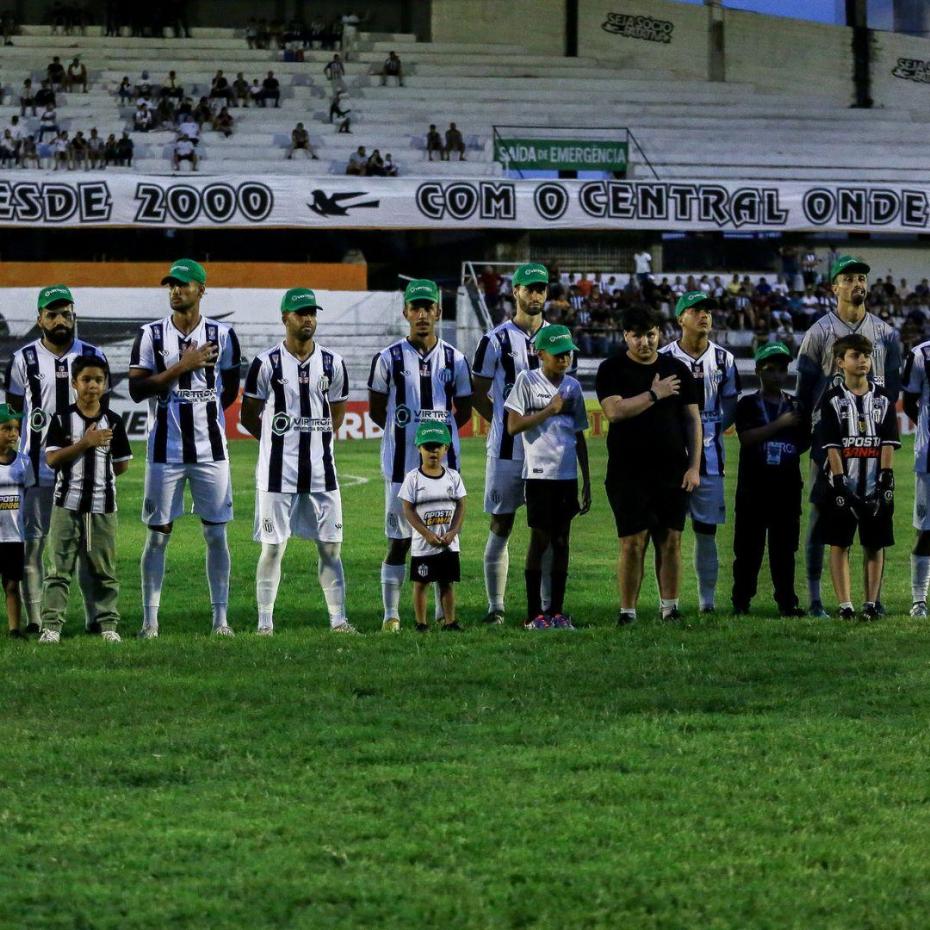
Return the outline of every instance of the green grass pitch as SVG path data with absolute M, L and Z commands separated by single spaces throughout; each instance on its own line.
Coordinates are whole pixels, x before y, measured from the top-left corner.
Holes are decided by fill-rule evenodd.
M 233 641 L 212 639 L 199 524 L 190 516 L 178 521 L 169 551 L 160 640 L 111 646 L 83 635 L 76 601 L 59 648 L 3 640 L 0 649 L 5 712 L 0 717 L 0 929 L 9 930 L 316 928 L 731 928 L 888 929 L 924 927 L 930 905 L 930 625 L 908 619 L 911 477 L 911 441 L 898 454 L 898 546 L 890 552 L 884 596 L 893 616 L 875 625 L 776 620 L 766 577 L 753 618 L 697 617 L 689 530 L 683 603 L 688 621 L 674 628 L 654 621 L 655 583 L 647 578 L 637 626 L 614 629 L 616 538 L 603 490 L 604 442 L 591 444 L 595 499 L 593 513 L 575 522 L 567 606 L 585 627 L 575 634 L 522 632 L 524 526 L 512 539 L 508 628 L 476 629 L 484 608 L 481 556 L 488 524 L 481 510 L 484 457 L 480 441 L 465 441 L 463 474 L 471 494 L 463 539 L 463 581 L 458 590 L 465 635 L 412 634 L 408 584 L 403 593 L 405 634 L 380 635 L 379 565 L 385 549 L 376 443 L 340 443 L 337 453 L 344 489 L 349 615 L 366 637 L 328 634 L 311 545 L 295 539 L 287 552 L 273 639 L 253 637 L 256 544 L 251 541 L 254 443 L 232 444 L 237 517 L 231 528 Z M 120 484 L 123 633 L 139 626 L 140 500 L 144 465 L 141 450 Z M 731 526 L 719 536 L 722 569 L 718 601 L 729 603 Z

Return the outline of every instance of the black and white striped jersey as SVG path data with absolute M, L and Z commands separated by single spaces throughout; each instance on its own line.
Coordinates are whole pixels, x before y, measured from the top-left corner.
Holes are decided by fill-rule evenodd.
M 66 509 L 84 513 L 111 513 L 117 511 L 114 463 L 131 459 L 132 455 L 127 436 L 120 417 L 104 408 L 96 419 L 86 418 L 74 404 L 63 414 L 58 414 L 52 419 L 46 439 L 46 451 L 65 448 L 77 442 L 93 423 L 100 429 L 110 429 L 114 433 L 108 445 L 90 448 L 76 459 L 58 469 L 54 495 L 55 504 Z
M 387 347 L 373 357 L 368 383 L 369 390 L 388 396 L 386 425 L 381 444 L 381 462 L 383 477 L 395 483 L 402 483 L 408 472 L 420 465 L 420 459 L 414 442 L 417 425 L 425 421 L 436 421 L 448 424 L 452 437 L 452 446 L 447 454 L 450 468 L 459 469 L 460 447 L 458 432 L 453 413 L 455 398 L 471 397 L 472 392 L 470 365 L 461 352 L 440 339 L 428 353 L 423 355 L 405 338 Z
M 331 404 L 345 402 L 349 393 L 348 376 L 342 357 L 316 344 L 311 356 L 302 362 L 289 352 L 283 341 L 254 357 L 246 378 L 244 394 L 264 402 L 258 462 L 256 468 L 256 488 L 261 491 L 288 493 L 304 493 L 337 490 L 338 483 L 334 459 Z
M 75 338 L 69 350 L 60 356 L 47 349 L 40 339 L 28 344 L 15 352 L 11 358 L 6 376 L 6 390 L 9 395 L 23 398 L 23 418 L 20 448 L 29 455 L 37 484 L 48 487 L 55 485 L 55 474 L 45 461 L 45 439 L 52 417 L 57 414 L 64 414 L 76 398 L 71 383 L 71 364 L 76 357 L 90 355 L 99 357 L 109 372 L 105 355 L 99 348 Z
M 155 463 L 189 464 L 226 460 L 225 414 L 221 403 L 223 373 L 229 371 L 238 382 L 240 359 L 239 341 L 230 325 L 202 317 L 196 328 L 187 334 L 179 332 L 169 316 L 140 327 L 132 348 L 130 366 L 154 373 L 162 372 L 176 364 L 183 352 L 191 345 L 200 346 L 211 341 L 218 346 L 217 363 L 182 375 L 166 393 L 149 399 L 147 459 Z
M 835 448 L 839 450 L 850 489 L 862 500 L 874 493 L 880 465 L 881 450 L 883 446 L 900 447 L 896 403 L 884 389 L 874 385 L 863 395 L 854 394 L 841 382 L 830 388 L 825 395 L 820 407 L 822 445 L 824 450 Z M 830 478 L 829 459 L 824 463 L 824 476 Z
M 908 355 L 904 367 L 902 388 L 906 393 L 918 395 L 918 416 L 914 444 L 914 469 L 916 474 L 927 475 L 930 471 L 930 340 L 915 346 Z

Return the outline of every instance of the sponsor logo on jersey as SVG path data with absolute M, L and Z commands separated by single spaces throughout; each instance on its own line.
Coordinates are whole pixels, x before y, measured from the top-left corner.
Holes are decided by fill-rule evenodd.
M 182 389 L 176 388 L 173 392 L 175 399 L 180 402 L 186 402 L 193 403 L 214 401 L 217 396 L 215 389 Z
M 35 408 L 30 412 L 29 421 L 30 430 L 37 432 L 42 432 L 47 426 L 50 420 L 49 414 L 41 408 Z
M 12 495 L 0 495 L 0 511 L 14 511 L 20 509 L 20 499 L 18 494 Z
M 397 426 L 404 429 L 412 420 L 412 413 L 409 407 L 402 404 L 397 407 L 394 414 L 394 419 Z
M 286 412 L 277 412 L 274 416 L 271 422 L 271 429 L 273 434 L 278 436 L 283 435 L 289 431 L 291 427 L 291 418 Z
M 436 511 L 430 511 L 426 512 L 422 519 L 423 523 L 428 527 L 433 526 L 442 525 L 450 523 L 453 515 L 451 511 L 445 510 L 440 510 Z M 451 486 L 448 491 L 451 495 Z
M 448 411 L 444 410 L 430 409 L 422 409 L 418 411 L 417 418 L 418 422 L 436 422 L 447 423 L 448 419 Z

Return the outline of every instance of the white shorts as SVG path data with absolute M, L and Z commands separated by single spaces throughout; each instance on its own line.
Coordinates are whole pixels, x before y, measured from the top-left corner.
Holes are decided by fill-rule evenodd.
M 233 519 L 233 506 L 229 462 L 225 461 L 204 463 L 182 464 L 146 463 L 142 520 L 148 527 L 168 524 L 184 514 L 184 486 L 189 482 L 193 501 L 192 512 L 208 523 L 227 523 Z
M 524 480 L 522 475 L 523 465 L 522 460 L 514 461 L 488 456 L 486 463 L 484 512 L 490 514 L 513 514 L 525 504 Z
M 343 539 L 343 526 L 341 496 L 339 490 L 305 493 L 271 492 L 256 490 L 253 538 L 256 542 L 280 544 L 286 542 L 290 536 L 330 543 L 341 543 Z
M 23 504 L 23 524 L 24 536 L 25 540 L 42 538 L 48 535 L 53 504 L 54 494 L 54 486 L 35 486 L 26 489 Z
M 719 525 L 724 523 L 726 515 L 724 493 L 724 476 L 714 476 L 700 475 L 700 486 L 690 494 L 689 510 L 692 520 L 708 524 Z
M 394 483 L 385 480 L 385 535 L 390 539 L 411 539 L 413 534 L 412 528 L 404 515 L 403 502 L 398 495 L 402 483 Z
M 921 532 L 930 531 L 930 475 L 915 474 L 915 489 L 913 515 L 913 527 Z

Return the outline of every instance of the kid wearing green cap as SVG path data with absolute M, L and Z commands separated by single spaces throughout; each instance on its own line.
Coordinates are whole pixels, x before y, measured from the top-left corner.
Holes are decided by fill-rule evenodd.
M 425 421 L 419 424 L 414 437 L 421 465 L 407 473 L 398 493 L 405 517 L 413 531 L 410 576 L 413 586 L 413 600 L 417 632 L 427 632 L 429 628 L 427 617 L 427 587 L 433 583 L 438 587 L 443 612 L 440 629 L 444 631 L 462 631 L 455 618 L 455 601 L 453 584 L 460 581 L 459 536 L 464 517 L 466 491 L 460 474 L 443 463 L 453 439 L 446 423 Z
M 761 390 L 741 397 L 736 408 L 735 424 L 741 447 L 736 493 L 732 603 L 735 614 L 747 614 L 754 596 L 768 536 L 769 560 L 775 601 L 782 616 L 803 616 L 795 590 L 795 555 L 799 545 L 802 483 L 799 457 L 810 445 L 809 426 L 796 398 L 784 390 L 791 357 L 790 351 L 783 343 L 775 342 L 764 346 L 755 353 L 756 372 L 761 382 Z
M 590 477 L 584 431 L 589 427 L 582 387 L 576 379 L 567 374 L 576 347 L 566 326 L 550 325 L 540 329 L 534 340 L 540 363 L 540 368 L 521 371 L 504 405 L 507 412 L 507 430 L 512 435 L 523 434 L 524 455 L 523 470 L 528 523 L 531 532 L 525 570 L 527 605 L 526 630 L 573 629 L 572 621 L 563 613 L 569 556 L 569 537 L 572 518 L 589 511 L 591 503 Z M 552 552 L 550 607 L 548 615 L 543 612 L 541 598 L 542 556 L 551 545 Z M 582 472 L 582 499 L 579 507 L 577 477 L 579 464 Z
M 21 638 L 24 634 L 22 628 L 21 603 L 19 589 L 23 579 L 25 560 L 24 533 L 24 501 L 26 489 L 35 485 L 35 476 L 29 456 L 17 450 L 20 439 L 20 425 L 23 415 L 5 403 L 0 405 L 0 575 L 5 596 L 9 633 L 11 637 Z

